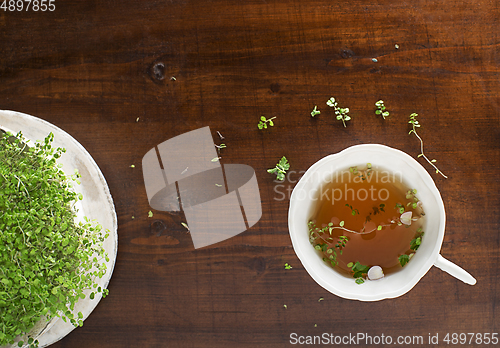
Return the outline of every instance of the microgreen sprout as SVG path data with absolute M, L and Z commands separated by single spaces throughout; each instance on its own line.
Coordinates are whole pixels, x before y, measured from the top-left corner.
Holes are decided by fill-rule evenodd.
M 269 124 L 269 126 L 274 126 L 274 123 L 275 122 L 271 121 L 277 117 L 273 117 L 269 119 L 268 120 L 265 116 L 261 116 L 258 124 L 258 128 L 261 129 L 267 129 L 267 124 Z
M 372 208 L 374 212 L 373 214 L 376 215 L 380 213 L 380 211 L 385 212 L 385 204 L 381 203 L 381 204 L 378 205 L 380 206 L 376 206 L 372 207 Z
M 149 218 L 153 217 L 153 212 L 151 211 L 148 212 L 148 216 Z
M 285 177 L 286 172 L 290 167 L 290 165 L 287 160 L 285 156 L 283 156 L 275 167 L 275 168 L 268 169 L 267 172 L 272 174 L 276 174 L 277 178 L 279 181 L 283 181 Z
M 342 248 L 344 248 L 345 247 L 348 240 L 348 237 L 342 235 L 338 237 L 338 240 L 336 244 L 335 245 L 336 248 L 340 250 L 340 254 L 342 254 Z
M 339 227 L 334 227 L 332 222 L 326 226 L 320 229 L 316 227 L 315 223 L 311 220 L 308 225 L 310 236 L 310 241 L 313 245 L 316 250 L 326 253 L 327 257 L 322 258 L 325 262 L 329 262 L 333 266 L 337 266 L 337 249 L 342 255 L 343 249 L 348 241 L 348 237 L 343 235 L 338 237 L 336 243 L 333 237 L 331 237 L 332 230 Z M 329 231 L 329 234 L 325 233 Z
M 358 209 L 353 208 L 351 205 L 347 204 L 345 204 L 345 206 L 350 208 L 351 210 L 351 215 L 355 216 L 357 212 L 358 216 L 360 214 Z
M 383 212 L 385 212 L 385 204 L 382 203 L 378 205 L 380 206 L 374 206 L 372 207 L 373 213 L 371 211 L 368 216 L 367 214 L 365 221 L 365 224 L 371 221 L 371 217 L 372 213 L 374 215 L 381 214 L 381 210 Z M 384 225 L 380 225 L 376 227 L 378 231 L 382 230 L 383 226 Z M 363 230 L 364 232 L 364 228 L 363 226 Z
M 220 144 L 221 145 L 214 144 L 217 149 L 218 153 L 220 153 L 220 150 L 227 147 L 224 143 Z
M 185 228 L 186 228 L 187 231 L 190 231 L 189 227 L 185 222 L 181 222 L 181 225 Z
M 407 264 L 410 258 L 409 255 L 405 254 L 401 255 L 400 255 L 398 259 L 399 259 L 400 265 L 403 267 Z
M 370 267 L 366 265 L 362 265 L 359 261 L 354 262 L 356 263 L 350 262 L 346 266 L 351 269 L 354 278 L 356 278 L 356 283 L 358 284 L 362 284 L 365 282 L 364 281 L 363 277 L 366 276 L 367 272 L 369 271 Z
M 418 250 L 419 246 L 421 245 L 422 239 L 424 235 L 424 232 L 422 232 L 422 228 L 418 228 L 416 232 L 416 236 L 410 243 L 410 249 L 414 251 Z
M 356 166 L 350 167 L 349 170 L 353 175 L 358 177 L 362 179 L 364 181 L 371 175 L 373 171 L 371 163 L 367 163 L 367 165 L 366 170 L 358 170 L 358 167 Z
M 446 178 L 448 177 L 438 169 L 434 163 L 437 161 L 435 159 L 429 160 L 425 155 L 423 149 L 423 141 L 421 137 L 417 134 L 416 128 L 418 128 L 421 126 L 416 118 L 419 115 L 416 113 L 412 113 L 409 118 L 409 122 L 412 126 L 412 128 L 409 132 L 410 136 L 412 133 L 419 139 L 421 147 L 420 145 L 420 147 L 421 153 L 416 157 L 423 157 L 435 170 L 436 174 L 438 173 L 442 175 L 445 179 Z
M 75 222 L 76 212 L 73 205 L 84 197 L 73 190 L 73 183 L 78 183 L 79 173 L 68 175 L 60 169 L 57 160 L 66 150 L 52 147 L 54 136 L 51 132 L 43 141 L 37 142 L 31 147 L 27 147 L 27 142 L 19 132 L 16 136 L 6 135 L 0 136 L 0 321 L 0 346 L 13 343 L 16 336 L 26 334 L 44 316 L 49 319 L 57 316 L 77 327 L 83 325 L 83 316 L 81 312 L 73 313 L 78 300 L 86 297 L 83 290 L 94 289 L 88 297 L 92 300 L 100 292 L 104 298 L 109 291 L 98 286 L 96 280 L 106 274 L 106 263 L 110 259 L 102 246 L 109 233 L 102 230 L 102 226 L 87 218 Z M 32 347 L 37 347 L 39 341 L 29 336 L 26 342 L 22 341 L 21 346 L 26 343 Z
M 407 203 L 407 206 L 411 206 L 415 210 L 418 206 L 419 199 L 415 196 L 417 192 L 417 190 L 415 189 L 410 189 L 406 194 L 406 199 L 408 199 L 411 201 Z
M 397 224 L 398 226 L 405 225 L 409 226 L 411 222 L 419 219 L 425 213 L 421 212 L 421 216 L 413 217 L 411 211 L 405 212 L 405 207 L 400 203 L 396 203 L 395 209 L 401 214 L 400 218 L 390 221 L 390 223 L 380 224 L 371 230 L 365 231 L 365 226 L 363 228 L 361 231 L 357 231 L 349 229 L 345 227 L 345 221 L 340 221 L 337 226 L 330 222 L 327 226 L 322 229 L 317 229 L 317 233 L 323 233 L 328 231 L 331 236 L 333 230 L 338 229 L 351 233 L 356 234 L 368 234 L 375 231 L 379 231 L 383 229 L 383 227 L 387 227 L 393 224 Z M 385 212 L 385 204 L 382 203 L 377 206 L 371 207 L 374 211 L 373 213 L 369 213 L 365 220 L 365 225 L 371 220 L 371 214 L 375 215 L 380 213 L 380 211 Z M 359 211 L 348 204 L 345 204 L 345 206 L 351 209 L 351 215 L 360 214 Z M 308 225 L 314 224 L 311 220 Z M 312 236 L 312 231 L 310 226 L 310 231 Z M 311 238 L 311 243 L 313 240 Z
M 383 118 L 384 119 L 389 116 L 389 112 L 387 111 L 383 101 L 384 100 L 380 100 L 376 102 L 375 105 L 377 108 L 377 110 L 375 112 L 376 115 L 381 115 Z
M 334 97 L 331 97 L 326 103 L 328 106 L 334 108 L 335 116 L 336 114 L 336 119 L 342 121 L 342 122 L 345 128 L 346 126 L 345 122 L 351 120 L 351 118 L 348 114 L 349 112 L 349 108 L 343 108 L 339 107 Z
M 311 117 L 313 117 L 321 113 L 321 111 L 317 110 L 317 106 L 315 106 L 313 110 L 311 112 Z
M 289 270 L 293 268 L 292 266 L 287 263 L 285 263 L 284 268 L 287 270 Z

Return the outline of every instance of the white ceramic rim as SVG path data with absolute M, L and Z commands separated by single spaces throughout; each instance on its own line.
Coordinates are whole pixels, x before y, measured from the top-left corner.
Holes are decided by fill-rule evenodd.
M 399 297 L 411 290 L 428 271 L 432 267 L 439 255 L 444 237 L 445 225 L 445 211 L 443 202 L 440 193 L 435 184 L 432 178 L 422 165 L 413 158 L 402 151 L 380 144 L 362 144 L 349 147 L 335 154 L 329 155 L 321 159 L 312 165 L 304 174 L 294 188 L 291 195 L 288 218 L 289 227 L 289 231 L 293 247 L 299 259 L 310 276 L 321 286 L 330 292 L 336 295 L 346 299 L 365 301 L 375 301 Z M 307 257 L 306 248 L 312 248 L 310 243 L 303 243 L 297 234 L 304 232 L 298 228 L 295 220 L 299 209 L 304 209 L 295 204 L 298 192 L 304 189 L 306 183 L 316 171 L 320 167 L 333 160 L 338 160 L 345 156 L 348 156 L 359 151 L 364 151 L 391 152 L 397 155 L 403 161 L 415 170 L 427 187 L 433 194 L 438 206 L 440 218 L 437 240 L 432 249 L 431 256 L 427 258 L 423 264 L 413 276 L 410 280 L 405 283 L 402 287 L 394 289 L 388 289 L 382 293 L 376 294 L 353 294 L 338 287 L 325 279 L 324 275 L 313 266 L 314 263 Z M 332 269 L 331 272 L 337 272 Z
M 103 288 L 107 288 L 109 283 L 115 266 L 118 246 L 117 217 L 113 201 L 106 181 L 100 169 L 92 157 L 83 146 L 70 135 L 63 130 L 52 124 L 39 118 L 23 113 L 7 110 L 0 110 L 0 128 L 15 134 L 21 130 L 24 137 L 32 142 L 43 139 L 33 138 L 28 130 L 22 128 L 22 122 L 27 122 L 38 130 L 34 133 L 42 132 L 46 137 L 51 131 L 54 135 L 54 146 L 59 146 L 66 147 L 68 150 L 63 156 L 76 156 L 84 161 L 84 164 L 89 171 L 94 174 L 91 179 L 101 195 L 105 197 L 105 209 L 101 214 L 105 214 L 110 222 L 108 225 L 103 225 L 103 230 L 109 229 L 109 236 L 104 246 L 110 260 L 106 262 L 107 270 L 105 275 L 101 278 L 96 280 L 99 285 Z M 39 348 L 48 346 L 62 339 L 75 328 L 71 323 L 60 320 L 55 320 L 51 325 L 42 331 L 42 335 L 38 337 L 39 344 Z M 76 313 L 81 306 L 84 321 L 96 307 L 103 296 L 99 293 L 95 296 L 94 300 L 90 300 L 87 292 L 86 298 L 78 301 L 75 310 Z M 75 153 L 70 153 L 68 147 L 70 143 Z M 79 209 L 83 210 L 82 205 Z M 82 210 L 81 214 L 86 213 Z

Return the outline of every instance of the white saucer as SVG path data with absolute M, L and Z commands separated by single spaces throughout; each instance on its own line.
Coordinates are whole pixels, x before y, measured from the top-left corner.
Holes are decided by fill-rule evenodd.
M 43 140 L 51 131 L 54 135 L 53 146 L 65 148 L 67 152 L 57 161 L 63 165 L 62 169 L 67 173 L 72 174 L 76 168 L 81 175 L 81 184 L 75 186 L 75 191 L 83 194 L 83 199 L 79 207 L 78 218 L 85 216 L 92 220 L 97 220 L 104 230 L 109 230 L 109 236 L 103 245 L 109 257 L 109 262 L 106 263 L 107 270 L 104 276 L 96 281 L 101 288 L 107 288 L 115 265 L 118 244 L 117 225 L 117 219 L 113 201 L 104 177 L 96 163 L 84 147 L 66 132 L 44 120 L 22 113 L 0 110 L 0 128 L 15 134 L 21 131 L 24 137 L 32 144 L 37 140 Z M 54 320 L 44 329 L 38 339 L 40 348 L 50 345 L 60 340 L 72 331 L 75 327 L 71 324 L 62 320 Z M 92 301 L 89 297 L 90 292 L 88 290 L 86 298 L 81 300 L 76 304 L 74 312 L 82 312 L 84 321 L 90 314 L 102 298 L 100 292 Z M 17 342 L 12 346 L 17 348 Z

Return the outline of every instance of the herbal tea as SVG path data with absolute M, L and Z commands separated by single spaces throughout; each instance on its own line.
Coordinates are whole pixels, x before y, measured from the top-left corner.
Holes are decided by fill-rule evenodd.
M 417 197 L 417 191 L 404 185 L 401 174 L 375 168 L 369 163 L 362 168 L 354 167 L 334 173 L 319 189 L 309 222 L 309 236 L 311 244 L 323 255 L 323 260 L 336 268 L 352 274 L 358 284 L 363 283 L 365 277 L 372 280 L 382 278 L 384 273 L 401 268 L 410 260 L 422 241 L 423 233 L 422 229 L 424 212 L 421 203 Z

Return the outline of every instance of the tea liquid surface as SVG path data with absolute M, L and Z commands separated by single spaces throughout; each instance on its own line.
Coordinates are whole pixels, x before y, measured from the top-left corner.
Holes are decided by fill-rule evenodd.
M 350 271 L 348 263 L 357 261 L 364 265 L 371 266 L 379 265 L 386 271 L 400 268 L 399 255 L 414 253 L 410 248 L 410 242 L 418 235 L 417 231 L 423 224 L 423 211 L 415 194 L 410 194 L 412 189 L 403 183 L 402 177 L 385 170 L 372 168 L 359 171 L 347 169 L 331 177 L 318 191 L 316 204 L 312 210 L 311 219 L 319 229 L 332 223 L 335 228 L 330 232 L 325 232 L 317 242 L 323 240 L 328 242 L 328 246 L 334 246 L 337 242 L 339 236 L 346 236 L 348 240 L 342 250 L 336 250 L 336 259 L 339 268 Z M 405 212 L 412 212 L 413 221 L 408 225 L 401 222 L 402 207 Z M 324 258 L 332 255 L 324 252 Z M 331 237 L 333 241 L 327 238 Z

